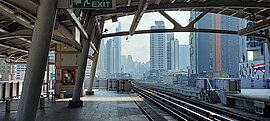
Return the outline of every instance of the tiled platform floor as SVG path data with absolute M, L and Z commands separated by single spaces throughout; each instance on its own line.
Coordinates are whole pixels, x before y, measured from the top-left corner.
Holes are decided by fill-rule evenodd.
M 71 99 L 65 99 L 57 100 L 56 104 L 51 104 L 50 102 L 46 102 L 46 106 L 45 111 L 38 111 L 37 117 L 37 121 L 147 121 L 147 119 L 134 102 L 134 98 L 140 100 L 133 94 L 117 94 L 116 92 L 101 90 L 97 90 L 99 91 L 95 91 L 95 95 L 83 97 L 82 99 L 84 102 L 84 106 L 80 108 L 68 108 L 66 101 Z M 16 113 L 18 111 L 12 111 L 8 114 L 5 113 L 5 105 L 2 103 L 0 103 L 0 121 L 15 121 Z M 16 110 L 19 101 L 12 101 L 12 109 Z

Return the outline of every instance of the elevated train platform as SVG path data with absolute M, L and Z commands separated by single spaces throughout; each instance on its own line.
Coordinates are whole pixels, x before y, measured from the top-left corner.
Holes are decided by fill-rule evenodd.
M 270 89 L 241 89 L 241 93 L 235 94 L 226 93 L 227 101 L 227 105 L 230 107 L 235 107 L 241 109 L 248 110 L 246 111 L 252 112 L 269 117 L 270 111 L 269 112 L 270 106 L 270 99 L 269 92 L 270 94 Z
M 87 94 L 94 94 L 92 89 L 97 68 L 101 42 L 103 38 L 141 34 L 157 33 L 180 32 L 202 32 L 209 33 L 228 34 L 244 36 L 253 36 L 267 43 L 267 47 L 270 48 L 270 35 L 269 31 L 270 21 L 270 11 L 269 0 L 164 0 L 110 0 L 111 5 L 106 10 L 95 5 L 90 8 L 82 4 L 82 0 L 0 0 L 0 58 L 4 58 L 7 63 L 27 63 L 23 86 L 14 84 L 4 84 L 2 92 L 12 92 L 2 94 L 3 100 L 7 97 L 20 97 L 19 104 L 13 103 L 17 101 L 11 100 L 11 105 L 12 109 L 10 113 L 5 113 L 4 103 L 0 103 L 0 120 L 9 121 L 27 121 L 34 121 L 65 120 L 69 121 L 78 120 L 138 120 L 142 121 L 147 119 L 131 99 L 130 95 L 114 95 L 112 92 L 108 93 L 102 93 L 80 99 L 81 94 L 88 57 L 92 62 Z M 40 100 L 41 89 L 43 85 L 45 69 L 49 70 L 48 54 L 51 50 L 56 52 L 55 69 L 55 83 L 56 87 L 55 94 L 57 98 L 64 90 L 67 95 L 73 95 L 69 105 L 76 107 L 72 109 L 67 108 L 67 104 L 66 100 L 57 100 L 56 104 L 47 103 L 46 108 L 42 111 L 37 111 Z M 208 13 L 227 15 L 256 22 L 256 24 L 246 28 L 242 28 L 238 30 L 226 30 L 207 28 L 198 28 L 194 25 Z M 174 25 L 172 29 L 137 30 L 139 23 L 145 13 L 158 12 Z M 123 17 L 129 15 L 134 15 L 129 30 L 112 33 L 107 33 L 103 31 L 107 30 L 104 26 L 107 20 L 117 21 L 117 18 Z M 176 22 L 177 21 L 165 12 L 167 11 L 187 11 L 202 12 L 185 27 Z M 22 89 L 21 95 L 12 89 Z M 85 100 L 84 107 L 76 108 L 81 106 L 82 102 L 79 100 Z M 84 4 L 89 4 L 88 1 L 84 0 Z M 89 54 L 90 49 L 94 52 Z M 121 96 L 125 97 L 123 101 Z
M 142 110 L 138 106 L 135 102 L 142 102 L 144 101 L 133 92 L 127 93 L 122 93 L 120 94 L 115 91 L 110 91 L 99 89 L 95 89 L 95 95 L 81 97 L 84 103 L 83 107 L 79 108 L 67 108 L 67 104 L 70 99 L 71 98 L 57 99 L 55 103 L 51 103 L 52 100 L 46 101 L 44 110 L 39 109 L 37 114 L 36 121 L 148 121 L 148 119 Z M 15 121 L 18 105 L 19 100 L 11 100 L 11 111 L 8 113 L 6 113 L 5 108 L 5 103 L 0 103 L 0 121 Z M 167 114 L 163 114 L 167 118 L 166 120 L 174 121 L 174 119 Z M 166 118 L 160 117 L 161 120 Z

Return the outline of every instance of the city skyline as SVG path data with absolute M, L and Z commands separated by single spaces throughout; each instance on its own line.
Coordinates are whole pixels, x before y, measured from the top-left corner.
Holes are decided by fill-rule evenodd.
M 141 34 L 143 35 L 124 36 L 120 37 L 122 38 L 122 55 L 132 55 L 134 60 L 139 61 L 137 62 L 142 62 L 146 63 L 146 62 L 150 61 L 150 49 L 149 51 L 150 45 L 150 34 Z M 164 21 L 165 26 L 168 28 L 172 28 L 173 24 L 157 12 L 153 12 L 155 13 L 145 13 L 142 18 L 136 30 L 143 30 L 147 29 L 148 30 L 154 23 L 154 21 Z M 104 27 L 104 28 L 108 29 L 108 33 L 114 33 L 115 28 L 117 27 L 117 23 L 120 22 L 122 23 L 122 31 L 128 31 L 129 29 L 134 15 L 130 15 L 132 16 L 123 17 L 119 17 L 117 22 L 112 23 L 112 21 L 110 20 L 106 21 Z M 177 21 L 177 22 L 183 26 L 184 26 L 188 25 L 189 21 L 190 15 L 189 11 L 167 11 L 165 12 Z M 189 32 L 176 32 L 178 33 L 174 33 L 175 37 L 175 39 L 179 39 L 179 44 L 189 45 Z M 111 38 L 105 38 L 105 41 L 109 40 Z

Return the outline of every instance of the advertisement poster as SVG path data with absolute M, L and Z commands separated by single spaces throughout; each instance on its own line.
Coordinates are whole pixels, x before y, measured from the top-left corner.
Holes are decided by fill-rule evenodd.
M 75 78 L 76 80 L 75 75 L 75 69 L 62 69 L 62 84 L 65 85 L 74 85 L 75 83 Z

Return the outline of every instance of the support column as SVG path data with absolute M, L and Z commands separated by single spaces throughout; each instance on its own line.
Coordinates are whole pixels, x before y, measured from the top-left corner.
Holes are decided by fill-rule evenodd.
M 92 11 L 88 13 L 90 13 L 90 16 L 87 27 L 87 33 L 91 36 L 89 36 L 88 40 L 84 40 L 83 43 L 83 48 L 81 53 L 80 56 L 78 68 L 78 74 L 76 79 L 75 86 L 73 91 L 72 100 L 69 101 L 69 107 L 82 107 L 82 101 L 80 99 L 81 92 L 84 78 L 85 74 L 85 71 L 87 64 L 88 55 L 89 51 L 90 41 L 92 37 L 93 35 L 94 37 L 94 30 L 93 32 L 94 24 L 95 15 L 94 11 Z
M 267 37 L 266 42 L 267 44 L 268 52 L 270 55 L 270 32 L 268 31 L 267 30 L 266 35 Z
M 270 53 L 270 38 L 268 39 L 266 39 L 267 46 L 269 55 Z
M 94 95 L 94 91 L 92 90 L 94 81 L 95 73 L 96 73 L 96 69 L 98 61 L 99 53 L 95 53 L 94 56 L 91 68 L 90 78 L 88 88 L 86 94 L 87 95 Z M 101 30 L 100 34 L 102 34 L 103 29 L 104 25 L 104 21 L 105 21 L 104 17 L 101 18 L 100 26 L 100 30 Z M 98 48 L 97 49 L 99 52 L 101 42 L 102 40 L 97 39 L 99 38 L 95 38 L 95 39 L 97 43 Z
M 94 95 L 94 91 L 92 91 L 93 84 L 96 71 L 97 64 L 98 62 L 98 58 L 99 54 L 97 53 L 95 53 L 94 56 L 91 68 L 90 78 L 88 88 L 86 92 L 86 95 Z
M 46 94 L 47 92 L 46 96 L 47 94 L 47 99 L 50 100 L 50 96 L 49 87 L 49 80 L 50 74 L 49 69 L 50 71 L 49 64 L 49 57 L 47 57 L 47 65 L 46 69 L 47 67 L 46 80 Z
M 32 38 L 30 51 L 29 54 L 27 63 L 27 67 L 25 75 L 24 82 L 21 99 L 20 98 L 16 121 L 35 121 L 37 110 L 38 105 L 40 97 L 41 89 L 44 77 L 46 66 L 49 49 L 53 31 L 54 29 L 55 20 L 57 11 L 57 1 L 59 0 L 40 0 L 40 5 L 37 12 L 37 20 L 36 20 Z

